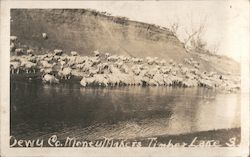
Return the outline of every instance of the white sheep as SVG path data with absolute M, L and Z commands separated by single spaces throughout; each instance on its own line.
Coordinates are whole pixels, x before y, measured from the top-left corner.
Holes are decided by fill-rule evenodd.
M 10 41 L 13 42 L 17 41 L 17 36 L 10 36 Z
M 73 70 L 69 67 L 66 67 L 64 68 L 58 72 L 58 75 L 61 76 L 62 79 L 70 79 L 72 71 Z
M 27 52 L 28 55 L 32 54 L 31 55 L 35 52 L 34 51 L 33 49 L 28 49 Z
M 53 64 L 49 63 L 47 62 L 49 61 L 44 60 L 46 61 L 40 61 L 41 64 L 43 68 L 52 68 L 57 64 L 55 63 L 51 63 Z
M 114 55 L 110 56 L 106 59 L 109 61 L 113 61 L 114 62 L 118 60 L 119 59 L 118 56 Z
M 78 56 L 78 52 L 74 51 L 72 51 L 70 52 L 72 56 Z
M 50 74 L 45 74 L 42 79 L 43 81 L 43 82 L 47 83 L 47 82 L 51 84 L 55 83 L 59 83 L 59 79 L 58 79 L 54 76 Z
M 45 74 L 49 74 L 53 72 L 53 69 L 51 68 L 41 68 L 40 71 L 41 72 Z
M 132 71 L 135 75 L 139 75 L 140 74 L 140 70 L 138 66 L 134 66 L 130 69 L 132 69 Z
M 15 49 L 15 55 L 20 56 L 18 55 L 23 55 L 23 49 L 22 48 L 19 48 Z
M 95 52 L 94 50 L 94 54 L 97 58 L 98 57 L 100 56 L 100 52 L 96 50 Z
M 16 61 L 11 61 L 10 64 L 11 73 L 14 74 L 15 72 L 16 69 L 16 73 L 19 74 L 19 70 L 21 65 L 21 63 Z
M 54 52 L 55 55 L 62 55 L 63 51 L 60 49 L 55 49 Z
M 147 56 L 146 60 L 149 65 L 153 65 L 155 62 L 154 58 L 148 57 Z
M 87 83 L 87 81 L 85 77 L 83 77 L 80 82 L 81 85 L 85 87 L 86 87 Z
M 12 42 L 11 42 L 10 46 L 10 50 L 12 53 L 15 49 L 15 44 Z
M 42 33 L 42 35 L 43 39 L 47 39 L 48 38 L 47 33 Z
M 27 71 L 25 72 L 28 73 L 32 71 L 35 73 L 36 72 L 36 68 L 37 64 L 29 61 L 25 61 L 21 63 L 21 67 L 25 68 L 23 69 Z
M 121 68 L 122 67 L 124 63 L 122 61 L 118 61 L 114 63 L 114 66 L 118 68 Z
M 166 65 L 166 61 L 164 59 L 160 61 L 159 64 L 160 65 L 165 66 Z
M 110 55 L 110 53 L 105 53 L 105 57 L 108 58 Z
M 178 65 L 179 68 L 182 68 L 182 64 L 180 62 Z

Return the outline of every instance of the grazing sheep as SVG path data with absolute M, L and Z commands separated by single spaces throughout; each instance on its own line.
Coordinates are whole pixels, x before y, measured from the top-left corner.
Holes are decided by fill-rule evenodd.
M 23 49 L 22 48 L 19 48 L 15 49 L 15 55 L 19 56 L 24 54 L 23 51 Z
M 42 35 L 43 39 L 47 39 L 48 38 L 47 33 L 42 33 Z
M 100 52 L 98 51 L 94 51 L 94 53 L 95 57 L 99 57 L 100 56 Z
M 105 57 L 108 58 L 110 55 L 110 53 L 105 53 Z
M 12 42 L 11 41 L 10 47 L 10 51 L 13 52 L 15 51 L 15 44 Z
M 118 61 L 114 63 L 114 66 L 118 68 L 121 68 L 122 67 L 124 63 L 122 61 Z
M 165 60 L 161 60 L 159 63 L 159 65 L 165 66 L 166 65 L 166 61 Z
M 21 65 L 21 63 L 16 61 L 11 61 L 10 64 L 11 73 L 14 74 L 15 72 L 16 69 L 16 73 L 19 74 L 19 70 Z
M 111 55 L 113 56 L 110 56 L 106 59 L 109 61 L 113 61 L 114 62 L 118 60 L 118 57 L 115 55 Z
M 131 61 L 136 64 L 142 63 L 143 61 L 143 59 L 135 57 L 136 58 L 132 58 Z
M 24 49 L 16 49 L 18 55 L 11 56 L 10 65 L 10 70 L 11 74 L 17 73 L 18 75 L 20 69 L 24 70 L 27 74 L 32 71 L 35 73 L 38 68 L 43 74 L 42 78 L 44 82 L 57 83 L 60 81 L 54 76 L 55 72 L 58 72 L 58 76 L 62 79 L 70 79 L 71 77 L 82 78 L 80 82 L 81 86 L 87 86 L 92 84 L 102 86 L 136 85 L 169 86 L 191 87 L 200 86 L 210 88 L 218 88 L 222 89 L 235 90 L 240 88 L 238 79 L 234 80 L 232 78 L 220 75 L 214 72 L 200 72 L 198 67 L 200 63 L 191 59 L 184 59 L 185 64 L 189 62 L 193 68 L 189 69 L 181 64 L 176 63 L 171 59 L 169 63 L 172 65 L 168 66 L 167 67 L 165 59 L 160 61 L 157 57 L 147 57 L 145 61 L 141 58 L 134 57 L 130 57 L 105 54 L 105 57 L 100 57 L 100 52 L 96 53 L 95 57 L 84 56 L 77 55 L 77 52 L 73 51 L 72 50 L 71 55 L 63 54 L 62 56 L 62 50 L 55 49 L 54 53 L 49 53 L 41 55 L 32 55 L 33 51 L 32 49 L 28 49 L 27 54 L 21 55 Z
M 187 64 L 191 65 L 192 63 L 189 59 L 185 58 L 184 61 L 185 64 Z
M 41 72 L 45 74 L 50 74 L 54 71 L 53 70 L 52 68 L 41 68 L 40 71 Z
M 95 65 L 99 64 L 101 62 L 99 58 L 97 57 L 91 57 L 93 58 L 89 58 L 89 62 L 90 60 L 92 62 L 92 66 Z
M 164 76 L 158 72 L 154 75 L 153 80 L 155 80 L 155 83 L 156 81 L 158 85 L 164 85 Z
M 27 52 L 28 55 L 33 55 L 34 51 L 33 49 L 28 49 Z
M 62 55 L 63 51 L 60 49 L 55 49 L 54 52 L 55 55 Z
M 23 67 L 23 68 L 26 72 L 27 73 L 31 72 L 32 70 L 35 74 L 36 70 L 36 66 L 38 66 L 34 63 L 29 61 L 25 61 L 21 63 L 21 67 Z
M 134 66 L 130 69 L 132 69 L 132 71 L 135 75 L 139 75 L 140 74 L 140 70 L 138 66 Z
M 52 84 L 55 83 L 59 83 L 59 79 L 58 79 L 53 75 L 49 74 L 45 74 L 42 79 L 43 81 L 43 82 Z
M 174 62 L 173 59 L 170 59 L 169 63 L 171 66 Z
M 153 65 L 155 62 L 154 58 L 148 57 L 147 56 L 146 60 L 149 65 Z
M 72 56 L 78 56 L 78 53 L 76 51 L 72 51 L 70 52 Z
M 172 69 L 167 67 L 164 67 L 160 69 L 160 73 L 161 72 L 164 74 L 169 74 L 170 73 Z
M 83 77 L 80 82 L 81 85 L 85 87 L 87 86 L 87 83 L 86 78 Z
M 10 36 L 10 41 L 13 42 L 17 41 L 17 36 Z
M 80 82 L 81 85 L 85 87 L 85 86 L 93 84 L 95 82 L 95 78 L 93 77 L 83 77 L 81 81 Z
M 129 72 L 129 70 L 128 66 L 124 65 L 122 65 L 121 69 L 120 67 L 121 72 L 125 73 L 126 74 L 130 73 Z
M 197 69 L 199 69 L 199 65 L 197 64 L 196 64 L 193 66 Z
M 182 68 L 182 64 L 178 64 L 178 67 L 181 68 Z
M 40 62 L 43 68 L 52 68 L 57 64 L 55 63 L 51 63 L 53 64 L 49 63 L 47 62 L 49 61 L 42 61 Z
M 188 72 L 188 68 L 184 67 L 181 68 L 181 73 L 184 75 Z
M 65 67 L 67 68 L 64 68 L 58 72 L 58 75 L 63 79 L 70 79 L 72 71 L 73 70 L 69 67 Z

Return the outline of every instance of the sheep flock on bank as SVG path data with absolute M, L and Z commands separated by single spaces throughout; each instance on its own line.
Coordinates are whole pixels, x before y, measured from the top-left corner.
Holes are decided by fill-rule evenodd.
M 161 60 L 156 57 L 148 57 L 142 58 L 119 55 L 112 55 L 109 53 L 103 53 L 98 51 L 94 51 L 92 56 L 81 56 L 75 51 L 71 51 L 69 56 L 60 49 L 56 49 L 52 52 L 49 52 L 45 54 L 35 55 L 32 49 L 17 48 L 16 41 L 18 37 L 12 36 L 10 37 L 11 43 L 10 47 L 12 53 L 10 61 L 10 72 L 12 75 L 19 74 L 29 74 L 34 73 L 39 75 L 44 83 L 54 84 L 67 81 L 74 78 L 79 81 L 80 85 L 85 86 L 101 86 L 105 87 L 110 86 L 161 86 L 195 87 L 199 86 L 207 88 L 214 88 L 229 91 L 238 91 L 240 88 L 240 78 L 226 75 L 219 74 L 215 72 L 200 71 L 200 63 L 191 58 L 185 58 L 183 61 L 184 64 L 179 64 L 172 60 L 167 61 L 163 59 Z M 42 34 L 43 38 L 47 38 L 47 34 Z

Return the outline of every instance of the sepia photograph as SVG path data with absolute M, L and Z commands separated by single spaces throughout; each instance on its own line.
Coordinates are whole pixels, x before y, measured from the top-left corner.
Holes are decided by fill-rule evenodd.
M 164 150 L 201 149 L 209 150 L 219 148 L 228 150 L 224 153 L 217 153 L 223 156 L 229 155 L 231 149 L 241 149 L 239 156 L 248 156 L 248 129 L 249 99 L 249 8 L 240 3 L 224 1 L 88 1 L 73 5 L 73 1 L 57 2 L 48 2 L 16 3 L 4 2 L 8 7 L 6 15 L 1 14 L 8 22 L 5 27 L 7 31 L 3 29 L 3 18 L 1 22 L 1 32 L 7 33 L 0 40 L 7 44 L 1 44 L 1 49 L 8 50 L 1 54 L 1 60 L 6 69 L 1 68 L 1 105 L 1 114 L 4 118 L 1 122 L 1 145 L 4 137 L 8 141 L 5 148 L 15 156 L 23 154 L 13 154 L 15 150 L 25 151 L 34 148 L 41 150 L 48 148 L 64 150 L 64 148 L 86 150 L 93 147 L 98 157 L 98 147 L 109 151 L 115 156 L 119 156 L 119 150 L 126 149 Z M 173 151 L 176 155 L 188 156 L 180 151 Z M 147 156 L 154 156 L 151 151 Z M 212 153 L 216 155 L 216 151 L 208 151 Z M 137 154 L 127 154 L 132 157 Z M 41 154 L 46 155 L 45 151 Z

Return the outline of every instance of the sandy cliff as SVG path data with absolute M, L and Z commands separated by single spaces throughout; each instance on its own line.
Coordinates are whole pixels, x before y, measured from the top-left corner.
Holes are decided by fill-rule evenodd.
M 178 63 L 183 63 L 184 58 L 189 58 L 191 57 L 201 63 L 201 69 L 208 71 L 217 71 L 223 73 L 240 73 L 240 67 L 238 63 L 228 58 L 222 57 L 198 55 L 195 53 L 188 53 L 181 42 L 166 28 L 164 28 L 150 24 L 128 20 L 127 18 L 121 17 L 108 16 L 104 14 L 89 10 L 83 9 L 80 10 L 76 9 L 59 10 L 43 9 L 11 9 L 11 35 L 17 36 L 19 41 L 23 44 L 38 50 L 37 52 L 42 53 L 56 49 L 62 49 L 66 52 L 70 52 L 72 50 L 78 51 L 81 55 L 90 55 L 94 50 L 98 50 L 102 52 L 107 52 L 114 54 L 127 55 L 137 57 L 144 57 L 148 56 L 157 57 L 168 60 L 172 59 Z M 41 35 L 43 32 L 47 33 L 48 39 L 44 40 Z

